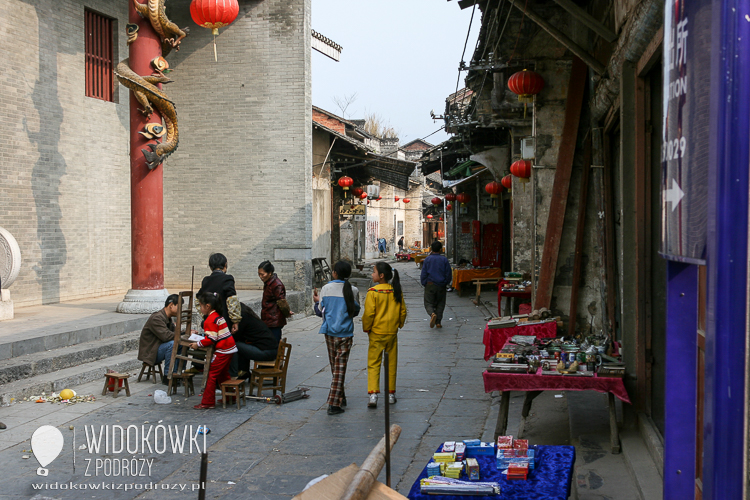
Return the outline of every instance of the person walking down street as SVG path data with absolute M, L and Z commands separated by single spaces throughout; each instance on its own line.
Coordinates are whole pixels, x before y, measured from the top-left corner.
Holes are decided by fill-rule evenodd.
M 214 409 L 216 398 L 215 392 L 217 387 L 230 378 L 229 369 L 231 360 L 237 349 L 234 339 L 225 320 L 217 311 L 220 306 L 220 299 L 218 294 L 213 292 L 202 292 L 197 295 L 200 313 L 204 318 L 204 331 L 206 335 L 204 339 L 189 345 L 192 350 L 213 345 L 215 348 L 201 402 L 193 407 L 197 409 Z
M 344 385 L 348 359 L 353 342 L 354 324 L 352 319 L 360 313 L 360 306 L 357 300 L 359 293 L 358 289 L 352 286 L 348 280 L 351 274 L 351 265 L 344 261 L 338 261 L 334 266 L 332 273 L 333 280 L 322 287 L 319 295 L 316 288 L 313 297 L 315 314 L 324 319 L 319 332 L 324 334 L 327 348 L 332 377 L 331 385 L 327 402 L 329 406 L 327 411 L 329 415 L 342 414 L 346 405 L 346 398 Z
M 368 290 L 365 301 L 365 305 L 362 321 L 363 330 L 367 333 L 369 338 L 368 357 L 368 407 L 376 409 L 380 385 L 380 374 L 383 349 L 387 351 L 389 358 L 388 372 L 389 376 L 389 403 L 396 404 L 396 383 L 398 350 L 397 341 L 398 330 L 403 327 L 406 319 L 407 309 L 404 300 L 398 272 L 385 262 L 377 262 L 372 275 L 372 280 L 376 285 Z
M 209 266 L 212 272 L 210 275 L 203 278 L 198 294 L 205 292 L 209 292 L 216 293 L 219 298 L 219 306 L 217 311 L 225 320 L 229 329 L 233 332 L 237 332 L 237 326 L 240 322 L 242 317 L 240 304 L 235 287 L 235 282 L 233 276 L 227 273 L 227 259 L 222 253 L 215 253 L 209 256 Z
M 281 340 L 283 327 L 287 324 L 286 318 L 291 317 L 291 312 L 286 297 L 286 291 L 284 285 L 275 273 L 275 269 L 273 265 L 270 261 L 264 261 L 258 267 L 258 273 L 259 277 L 264 284 L 262 300 L 261 319 L 267 325 L 278 341 Z
M 385 238 L 379 238 L 378 243 L 378 249 L 380 258 L 384 258 L 386 256 L 387 250 L 387 243 Z
M 162 383 L 167 384 L 174 341 L 174 325 L 171 319 L 178 315 L 178 295 L 172 294 L 167 297 L 164 308 L 153 313 L 146 322 L 140 335 L 139 343 L 138 360 L 143 362 L 150 366 L 155 366 L 164 361 L 164 368 L 162 378 Z M 176 372 L 176 365 L 172 371 Z
M 404 238 L 402 235 L 401 237 L 398 241 L 399 253 L 403 253 L 404 249 Z
M 231 377 L 246 378 L 250 368 L 250 361 L 274 361 L 277 356 L 279 342 L 268 327 L 248 305 L 241 303 L 242 318 L 237 331 L 233 334 L 238 352 L 234 354 L 230 363 L 229 373 Z
M 447 287 L 452 281 L 452 268 L 447 258 L 441 254 L 442 244 L 440 241 L 436 241 L 431 244 L 431 254 L 422 262 L 421 279 L 421 283 L 424 287 L 424 306 L 427 312 L 430 316 L 430 328 L 438 327 L 442 329 L 442 323 L 443 315 L 446 303 Z

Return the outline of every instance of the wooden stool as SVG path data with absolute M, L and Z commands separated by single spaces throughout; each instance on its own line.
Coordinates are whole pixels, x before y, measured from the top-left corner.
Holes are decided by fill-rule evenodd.
M 157 379 L 156 375 L 157 371 L 161 378 L 163 375 L 163 371 L 162 373 L 161 363 L 154 365 L 149 365 L 145 362 L 143 362 L 142 367 L 138 376 L 137 382 L 140 382 L 145 370 L 146 380 L 147 382 L 153 375 L 153 379 L 152 383 L 155 384 L 157 383 Z
M 195 394 L 193 379 L 196 373 L 172 373 L 172 379 L 181 379 L 184 390 L 184 396 L 189 397 Z M 177 394 L 177 386 L 172 384 L 172 389 L 171 394 Z
M 113 397 L 116 398 L 120 390 L 119 380 L 123 380 L 127 398 L 131 396 L 129 388 L 128 379 L 130 375 L 126 374 L 117 373 L 111 372 L 113 373 L 105 373 L 105 381 L 102 393 L 102 396 L 105 396 L 108 390 L 109 383 L 113 383 Z
M 235 397 L 237 408 L 240 409 L 240 397 L 243 404 L 246 404 L 245 395 L 245 379 L 231 379 L 221 383 L 222 401 L 223 408 L 226 408 L 226 400 L 227 396 L 231 396 Z

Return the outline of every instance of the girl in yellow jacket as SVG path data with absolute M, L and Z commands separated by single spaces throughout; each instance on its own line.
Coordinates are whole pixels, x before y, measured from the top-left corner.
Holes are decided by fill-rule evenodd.
M 407 311 L 404 300 L 398 272 L 394 270 L 386 262 L 378 262 L 375 266 L 372 276 L 372 280 L 376 285 L 368 290 L 366 297 L 362 324 L 364 332 L 368 333 L 369 338 L 368 359 L 368 392 L 369 396 L 368 407 L 376 409 L 378 396 L 380 389 L 380 376 L 382 353 L 384 349 L 389 353 L 389 404 L 396 403 L 395 394 L 398 350 L 397 345 L 397 330 L 404 327 Z

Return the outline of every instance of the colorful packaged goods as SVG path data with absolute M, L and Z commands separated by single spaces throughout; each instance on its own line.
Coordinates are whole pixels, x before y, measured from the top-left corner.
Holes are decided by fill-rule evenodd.
M 515 439 L 513 442 L 513 448 L 516 449 L 528 449 L 528 440 L 524 439 Z
M 442 474 L 441 465 L 443 464 L 436 462 L 431 462 L 427 464 L 427 471 L 428 477 L 437 476 L 441 476 Z
M 498 436 L 497 441 L 497 449 L 512 449 L 514 440 L 513 436 Z
M 495 448 L 493 443 L 489 443 L 479 442 L 478 445 L 470 444 L 466 441 L 466 450 L 465 457 L 489 456 L 493 456 L 495 453 Z
M 436 462 L 440 462 L 444 463 L 455 462 L 455 453 L 449 453 L 442 452 L 438 453 L 434 453 L 433 456 L 433 460 Z
M 529 468 L 529 464 L 526 462 L 514 462 L 509 465 L 508 470 L 507 476 L 509 480 L 526 480 L 528 476 Z
M 466 461 L 466 473 L 470 481 L 479 481 L 480 477 L 479 470 L 479 465 L 477 460 L 473 458 L 467 458 Z
M 455 449 L 456 461 L 462 461 L 465 459 L 466 447 L 465 443 L 461 442 L 457 442 L 455 445 Z
M 455 448 L 456 442 L 454 441 L 448 441 L 443 444 L 442 451 L 448 453 L 455 452 Z
M 464 467 L 462 462 L 455 462 L 446 464 L 444 474 L 445 478 L 446 477 L 457 479 L 459 478 Z
M 534 448 L 529 449 L 498 449 L 496 456 L 496 464 L 498 469 L 503 470 L 509 467 L 513 463 L 527 463 L 530 470 L 533 470 L 535 466 L 534 461 L 536 452 Z

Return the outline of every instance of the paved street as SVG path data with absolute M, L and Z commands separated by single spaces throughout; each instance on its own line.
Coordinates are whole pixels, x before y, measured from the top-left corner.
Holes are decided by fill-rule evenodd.
M 293 345 L 288 388 L 303 385 L 311 388 L 311 398 L 279 406 L 249 401 L 247 407 L 197 411 L 192 408 L 199 398 L 175 396 L 171 405 L 158 405 L 153 402 L 153 390 L 164 386 L 131 380 L 132 397 L 106 398 L 70 406 L 22 402 L 0 409 L 0 419 L 10 427 L 0 435 L 0 466 L 16 478 L 0 492 L 0 499 L 28 499 L 36 493 L 30 484 L 96 484 L 104 482 L 134 488 L 129 491 L 48 491 L 42 493 L 53 498 L 181 498 L 186 494 L 177 490 L 150 492 L 135 487 L 159 482 L 189 489 L 197 484 L 200 458 L 197 453 L 134 453 L 94 453 L 76 449 L 76 466 L 73 472 L 73 425 L 76 433 L 76 448 L 87 442 L 83 426 L 117 425 L 123 426 L 198 425 L 205 423 L 212 430 L 206 439 L 209 450 L 208 498 L 283 499 L 298 493 L 309 480 L 353 463 L 361 463 L 384 432 L 384 411 L 382 400 L 376 410 L 366 408 L 366 357 L 367 339 L 358 323 L 347 375 L 348 406 L 344 415 L 328 416 L 326 402 L 330 374 L 323 337 L 317 333 L 321 321 L 314 316 L 291 322 L 284 333 Z M 409 313 L 405 327 L 399 335 L 398 403 L 392 407 L 391 422 L 402 426 L 403 432 L 393 451 L 392 483 L 397 490 L 405 494 L 436 447 L 445 440 L 481 437 L 487 427 L 493 428 L 495 414 L 489 419 L 492 398 L 484 393 L 480 376 L 483 366 L 482 330 L 486 313 L 466 299 L 449 294 L 443 330 L 430 330 L 422 304 L 422 289 L 418 282 L 419 270 L 411 263 L 399 263 Z M 47 478 L 35 475 L 38 464 L 29 451 L 29 438 L 36 428 L 44 424 L 58 426 L 65 438 L 64 450 L 50 466 Z M 140 477 L 104 476 L 104 467 L 94 476 L 96 460 L 134 458 L 154 459 L 149 474 Z M 101 381 L 75 388 L 79 394 L 101 394 Z M 86 459 L 93 459 L 86 477 Z

